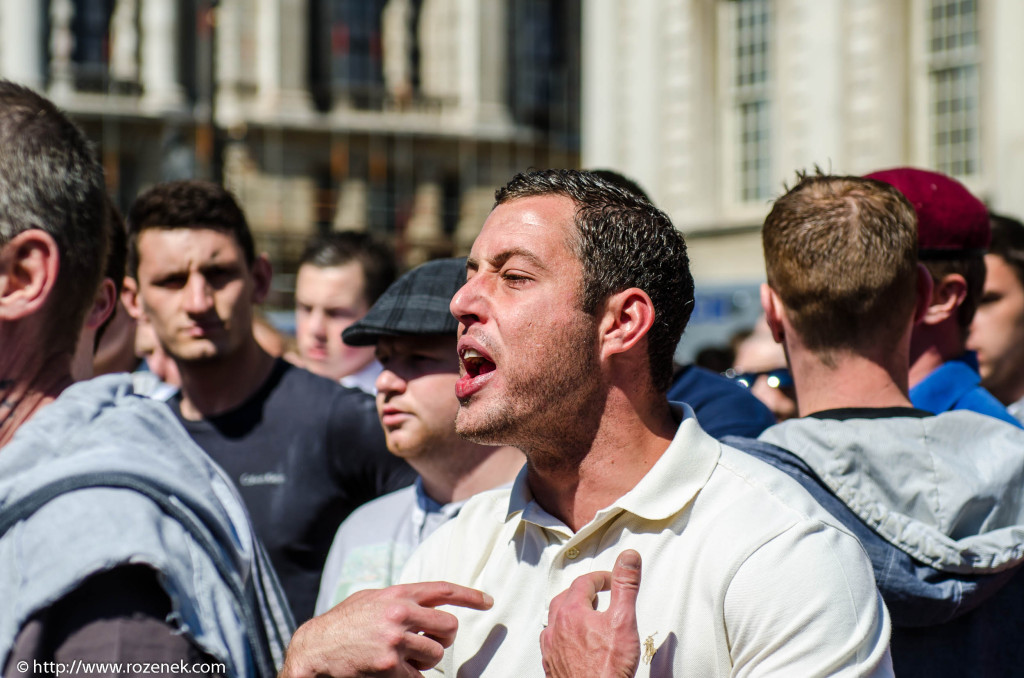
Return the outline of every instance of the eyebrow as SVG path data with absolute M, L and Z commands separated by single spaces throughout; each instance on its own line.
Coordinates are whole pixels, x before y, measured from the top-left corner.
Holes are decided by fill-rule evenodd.
M 514 247 L 502 251 L 489 259 L 489 263 L 496 268 L 499 268 L 514 257 L 520 257 L 525 259 L 535 266 L 542 269 L 547 270 L 548 268 L 533 252 L 524 248 Z M 468 271 L 475 271 L 479 269 L 480 262 L 475 258 L 469 255 L 466 266 Z

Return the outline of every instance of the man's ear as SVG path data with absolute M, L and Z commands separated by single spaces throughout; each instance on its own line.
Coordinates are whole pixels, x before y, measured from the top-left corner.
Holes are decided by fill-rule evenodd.
M 933 280 L 930 273 L 923 264 L 918 263 L 917 268 L 916 295 L 916 300 L 914 316 L 914 325 L 924 322 L 932 303 Z
M 599 326 L 600 353 L 602 358 L 629 351 L 645 338 L 653 325 L 655 317 L 653 302 L 647 294 L 638 288 L 631 288 L 612 295 L 605 302 L 605 310 Z
M 944 275 L 941 279 L 934 281 L 930 296 L 930 301 L 920 322 L 927 325 L 934 325 L 939 324 L 956 315 L 959 307 L 965 300 L 967 293 L 967 284 L 963 275 L 956 273 Z
M 121 295 L 121 300 L 126 310 L 133 319 L 139 322 L 145 320 L 141 299 L 138 281 L 129 275 L 124 278 Z
M 264 253 L 258 256 L 254 261 L 253 266 L 253 275 L 254 287 L 252 300 L 254 304 L 259 304 L 263 302 L 269 294 L 272 276 L 272 266 L 267 255 Z
M 766 283 L 762 283 L 760 289 L 761 304 L 765 315 L 766 320 L 775 343 L 784 344 L 785 338 L 785 332 L 783 320 L 784 311 L 784 307 L 776 292 Z
M 39 311 L 49 298 L 55 285 L 60 267 L 59 251 L 56 242 L 51 235 L 39 229 L 29 229 L 12 238 L 0 251 L 0 320 L 5 321 L 17 320 L 34 314 Z
M 94 298 L 93 304 L 85 319 L 85 327 L 89 329 L 97 329 L 113 314 L 118 298 L 117 292 L 114 282 L 109 278 L 104 278 L 101 282 L 100 286 Z

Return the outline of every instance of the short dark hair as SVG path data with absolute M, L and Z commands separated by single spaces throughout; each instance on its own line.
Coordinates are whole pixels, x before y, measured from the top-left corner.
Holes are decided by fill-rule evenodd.
M 139 264 L 138 251 L 138 238 L 143 231 L 152 228 L 167 229 L 182 228 L 215 230 L 232 235 L 242 250 L 247 264 L 251 269 L 255 260 L 255 247 L 252 235 L 244 214 L 232 194 L 222 186 L 213 182 L 196 180 L 183 180 L 157 184 L 137 197 L 130 209 L 127 217 L 129 250 L 128 257 L 128 276 L 137 277 Z
M 368 307 L 373 305 L 378 299 L 396 279 L 398 269 L 394 252 L 389 245 L 367 233 L 352 231 L 342 231 L 320 235 L 309 242 L 300 259 L 299 266 L 307 264 L 320 268 L 339 267 L 356 260 L 360 265 L 363 273 L 365 300 Z
M 637 182 L 619 172 L 609 169 L 591 169 L 590 172 L 625 190 L 633 193 L 653 204 L 653 202 L 648 195 Z
M 1010 216 L 990 212 L 990 221 L 992 232 L 992 237 L 988 253 L 1001 257 L 1014 272 L 1022 286 L 1024 286 L 1024 223 Z
M 828 365 L 832 363 L 832 352 L 841 349 L 859 349 L 884 341 L 894 341 L 910 320 L 915 306 L 918 251 L 916 214 L 904 195 L 887 183 L 862 177 L 800 174 L 796 185 L 776 201 L 764 223 L 762 234 L 768 285 L 778 294 L 787 309 L 789 319 L 806 346 Z
M 54 289 L 52 308 L 46 331 L 50 346 L 56 351 L 73 351 L 83 322 L 102 278 L 108 247 L 108 231 L 103 170 L 83 132 L 48 100 L 25 87 L 0 80 L 0 238 L 0 248 L 26 230 L 37 229 L 48 233 L 57 244 L 60 265 Z
M 570 198 L 576 204 L 575 229 L 570 245 L 582 266 L 583 277 L 580 295 L 583 310 L 592 315 L 611 294 L 635 287 L 647 293 L 653 302 L 655 313 L 654 323 L 648 336 L 648 353 L 650 374 L 654 388 L 661 392 L 666 392 L 671 382 L 673 354 L 691 314 L 694 298 L 694 282 L 690 272 L 685 239 L 666 214 L 635 193 L 617 186 L 593 173 L 574 170 L 545 170 L 518 174 L 496 193 L 496 206 L 521 198 L 556 194 Z

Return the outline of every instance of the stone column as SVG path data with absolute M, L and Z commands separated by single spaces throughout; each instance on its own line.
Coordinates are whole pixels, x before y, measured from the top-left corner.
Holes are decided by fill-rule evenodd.
M 242 50 L 243 36 L 242 13 L 245 9 L 239 0 L 221 0 L 217 13 L 217 42 L 216 46 L 217 70 L 216 87 L 217 107 L 216 112 L 218 124 L 230 128 L 241 123 L 244 119 L 240 94 L 240 88 L 243 78 Z
M 982 111 L 983 175 L 987 178 L 993 199 L 993 209 L 1020 218 L 1024 217 L 1024 161 L 1024 117 L 1020 114 L 1024 106 L 1024 94 L 1019 85 L 1024 77 L 1024 43 L 1015 29 L 1024 21 L 1024 4 L 1013 0 L 996 0 L 985 4 L 980 29 L 983 40 L 990 40 L 986 48 L 993 57 L 982 66 L 991 69 L 989 76 L 992 86 L 987 101 L 983 88 Z
M 839 0 L 786 0 L 775 4 L 776 35 L 778 40 L 773 71 L 777 79 L 773 93 L 773 129 L 772 178 L 785 178 L 795 168 L 807 168 L 817 164 L 824 167 L 846 167 L 847 159 L 843 153 L 843 111 L 848 88 L 844 87 L 843 50 L 845 45 L 844 3 Z
M 458 0 L 424 0 L 421 10 L 418 31 L 421 53 L 420 61 L 421 89 L 425 96 L 450 104 L 458 102 L 461 82 L 459 53 L 461 48 L 459 27 L 462 22 Z
M 478 124 L 501 124 L 510 122 L 510 118 L 505 101 L 505 87 L 507 79 L 507 27 L 502 19 L 504 15 L 504 3 L 500 0 L 459 0 L 459 43 L 462 49 L 459 58 L 461 108 L 471 121 Z
M 109 73 L 112 80 L 121 83 L 137 83 L 139 76 L 138 55 L 139 38 L 136 19 L 138 7 L 138 0 L 117 0 L 111 21 Z
M 0 72 L 6 78 L 37 90 L 42 88 L 45 78 L 43 55 L 44 51 L 40 46 L 43 40 L 43 15 L 37 3 L 20 0 L 1 0 L 0 5 Z
M 389 0 L 384 10 L 382 20 L 383 64 L 383 70 L 386 89 L 394 102 L 400 107 L 410 102 L 413 96 L 411 62 L 411 17 L 412 7 L 409 0 Z
M 50 69 L 50 81 L 49 94 L 51 98 L 57 101 L 65 100 L 73 94 L 74 89 L 72 55 L 74 44 L 74 35 L 71 27 L 74 14 L 74 6 L 71 0 L 52 0 L 50 7 L 51 28 L 50 33 L 50 50 L 51 54 Z
M 288 115 L 303 114 L 312 110 L 311 99 L 307 85 L 306 70 L 308 51 L 307 0 L 257 0 L 257 31 L 259 50 L 257 56 L 257 74 L 259 107 L 266 113 L 278 113 Z
M 141 82 L 143 89 L 142 103 L 145 108 L 152 110 L 179 108 L 183 105 L 185 97 L 183 88 L 180 83 L 178 58 L 178 24 L 177 3 L 164 0 L 142 0 L 140 21 L 142 38 L 141 61 Z

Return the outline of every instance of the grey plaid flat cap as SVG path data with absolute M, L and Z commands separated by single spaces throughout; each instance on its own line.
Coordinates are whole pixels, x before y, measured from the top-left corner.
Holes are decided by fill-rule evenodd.
M 344 330 L 342 337 L 345 343 L 354 346 L 374 345 L 381 336 L 426 335 L 450 334 L 454 337 L 459 324 L 449 311 L 450 300 L 466 281 L 466 257 L 429 261 L 409 271 L 393 283 L 376 302 L 364 317 Z

